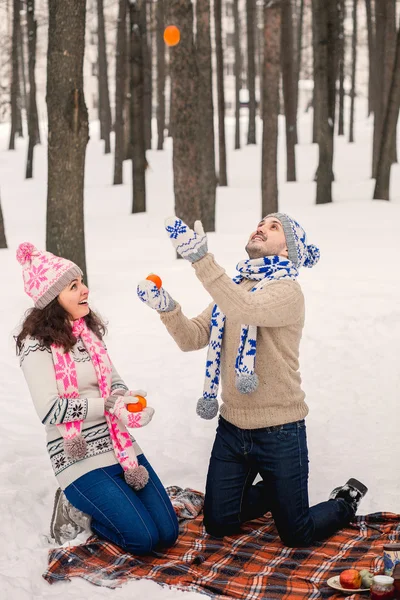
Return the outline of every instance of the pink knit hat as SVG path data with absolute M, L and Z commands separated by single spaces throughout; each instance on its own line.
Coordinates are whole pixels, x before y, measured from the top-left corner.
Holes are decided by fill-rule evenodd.
M 42 252 L 36 249 L 31 243 L 26 242 L 19 245 L 16 255 L 18 261 L 23 267 L 24 290 L 31 297 L 34 302 L 35 307 L 42 309 L 46 307 L 53 299 L 57 297 L 66 286 L 73 280 L 80 277 L 82 273 L 81 269 L 74 263 L 66 259 L 56 256 L 49 252 Z

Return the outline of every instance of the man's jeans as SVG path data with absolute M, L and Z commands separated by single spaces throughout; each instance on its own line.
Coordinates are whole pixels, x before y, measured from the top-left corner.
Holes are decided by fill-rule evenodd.
M 240 429 L 220 417 L 216 437 L 212 451 L 207 479 L 204 512 L 204 524 L 207 532 L 216 537 L 234 534 L 240 531 L 240 523 L 260 517 L 271 510 L 281 540 L 285 545 L 293 547 L 308 546 L 314 542 L 328 537 L 349 523 L 354 516 L 354 512 L 350 505 L 341 499 L 323 502 L 310 508 L 308 497 L 308 454 L 305 423 L 301 421 L 278 426 L 251 430 Z M 257 474 L 261 475 L 262 481 L 252 486 Z
M 144 455 L 138 455 L 138 463 L 146 467 L 149 473 L 149 481 L 141 491 L 134 491 L 125 481 L 122 468 L 119 464 L 93 470 L 77 479 L 64 490 L 65 495 L 70 503 L 78 509 L 92 517 L 91 528 L 99 537 L 110 541 L 131 553 L 139 555 L 146 554 L 159 547 L 167 547 L 174 544 L 178 535 L 178 521 L 168 496 L 161 482 Z

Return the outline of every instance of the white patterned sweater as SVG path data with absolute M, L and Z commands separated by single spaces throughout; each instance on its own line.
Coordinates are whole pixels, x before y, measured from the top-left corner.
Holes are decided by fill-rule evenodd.
M 65 489 L 70 484 L 81 476 L 97 468 L 118 464 L 112 445 L 104 415 L 104 399 L 100 397 L 96 374 L 90 356 L 79 337 L 71 352 L 76 368 L 80 398 L 76 399 L 61 398 L 58 393 L 51 350 L 32 338 L 26 338 L 20 357 L 20 364 L 29 388 L 36 411 L 46 430 L 47 440 L 47 448 L 53 469 L 61 489 Z M 74 460 L 67 457 L 64 452 L 63 440 L 56 426 L 57 424 L 84 419 L 82 434 L 87 442 L 88 452 L 84 459 Z M 112 374 L 111 391 L 120 388 L 128 389 L 112 364 Z M 143 452 L 135 441 L 134 446 L 137 456 Z

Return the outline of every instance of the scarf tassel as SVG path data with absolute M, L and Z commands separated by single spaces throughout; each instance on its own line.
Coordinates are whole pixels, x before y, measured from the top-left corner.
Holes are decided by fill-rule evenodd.
M 65 454 L 70 458 L 76 460 L 80 460 L 86 457 L 87 449 L 87 443 L 82 434 L 78 434 L 71 438 L 65 439 L 63 443 Z
M 148 482 L 149 478 L 149 474 L 146 468 L 142 464 L 132 468 L 127 469 L 124 473 L 125 480 L 127 484 L 137 491 L 138 491 L 144 488 Z
M 217 398 L 207 398 L 201 397 L 198 401 L 196 411 L 197 415 L 204 419 L 209 420 L 213 419 L 218 413 L 219 405 L 218 407 L 218 402 Z
M 248 394 L 252 393 L 257 390 L 259 383 L 258 376 L 254 373 L 242 373 L 236 377 L 235 385 L 238 391 L 242 394 Z

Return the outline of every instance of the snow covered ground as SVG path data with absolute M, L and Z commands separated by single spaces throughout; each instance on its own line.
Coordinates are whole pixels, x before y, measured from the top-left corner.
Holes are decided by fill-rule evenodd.
M 313 503 L 326 499 L 332 488 L 354 475 L 366 483 L 370 490 L 360 509 L 364 513 L 382 510 L 400 512 L 400 487 L 398 464 L 400 453 L 400 420 L 399 401 L 400 379 L 400 318 L 398 268 L 400 256 L 400 166 L 392 168 L 392 202 L 372 201 L 373 182 L 370 178 L 372 121 L 364 118 L 364 107 L 359 105 L 355 144 L 350 145 L 343 139 L 336 139 L 334 204 L 315 207 L 314 174 L 318 149 L 310 143 L 311 129 L 310 115 L 301 116 L 297 152 L 298 183 L 285 183 L 283 122 L 280 140 L 280 208 L 296 217 L 306 227 L 310 242 L 320 245 L 323 258 L 315 269 L 302 272 L 300 280 L 306 296 L 307 317 L 301 351 L 301 369 L 310 412 L 307 420 L 310 455 L 310 498 Z M 199 313 L 210 300 L 186 261 L 178 261 L 163 228 L 164 217 L 174 213 L 170 140 L 164 152 L 149 152 L 148 213 L 131 216 L 130 165 L 125 164 L 125 186 L 112 187 L 113 159 L 104 155 L 96 124 L 92 124 L 87 156 L 86 197 L 86 245 L 92 305 L 109 321 L 108 348 L 119 371 L 131 387 L 145 388 L 157 414 L 150 425 L 138 433 L 138 439 L 165 485 L 176 484 L 203 490 L 216 421 L 204 422 L 195 415 L 195 404 L 202 391 L 205 351 L 183 355 L 168 336 L 157 315 L 137 300 L 136 283 L 152 271 L 161 275 L 165 285 L 190 317 Z M 197 594 L 162 588 L 152 582 L 134 581 L 115 591 L 95 587 L 80 579 L 50 586 L 40 577 L 46 566 L 48 543 L 46 539 L 56 484 L 46 452 L 42 427 L 35 413 L 15 354 L 12 336 L 30 302 L 23 292 L 21 269 L 15 259 L 16 246 L 24 240 L 45 248 L 46 146 L 35 148 L 35 179 L 24 181 L 26 142 L 18 139 L 16 152 L 6 152 L 9 130 L 0 127 L 0 175 L 1 197 L 9 249 L 0 251 L 1 294 L 0 299 L 0 481 L 0 585 L 3 597 L 12 600 L 63 598 L 93 600 L 99 598 L 127 599 L 143 597 L 163 600 L 201 597 Z M 228 152 L 229 188 L 218 189 L 217 232 L 209 235 L 209 248 L 232 276 L 237 262 L 245 256 L 243 247 L 260 216 L 260 146 L 233 151 L 233 122 L 228 122 Z

